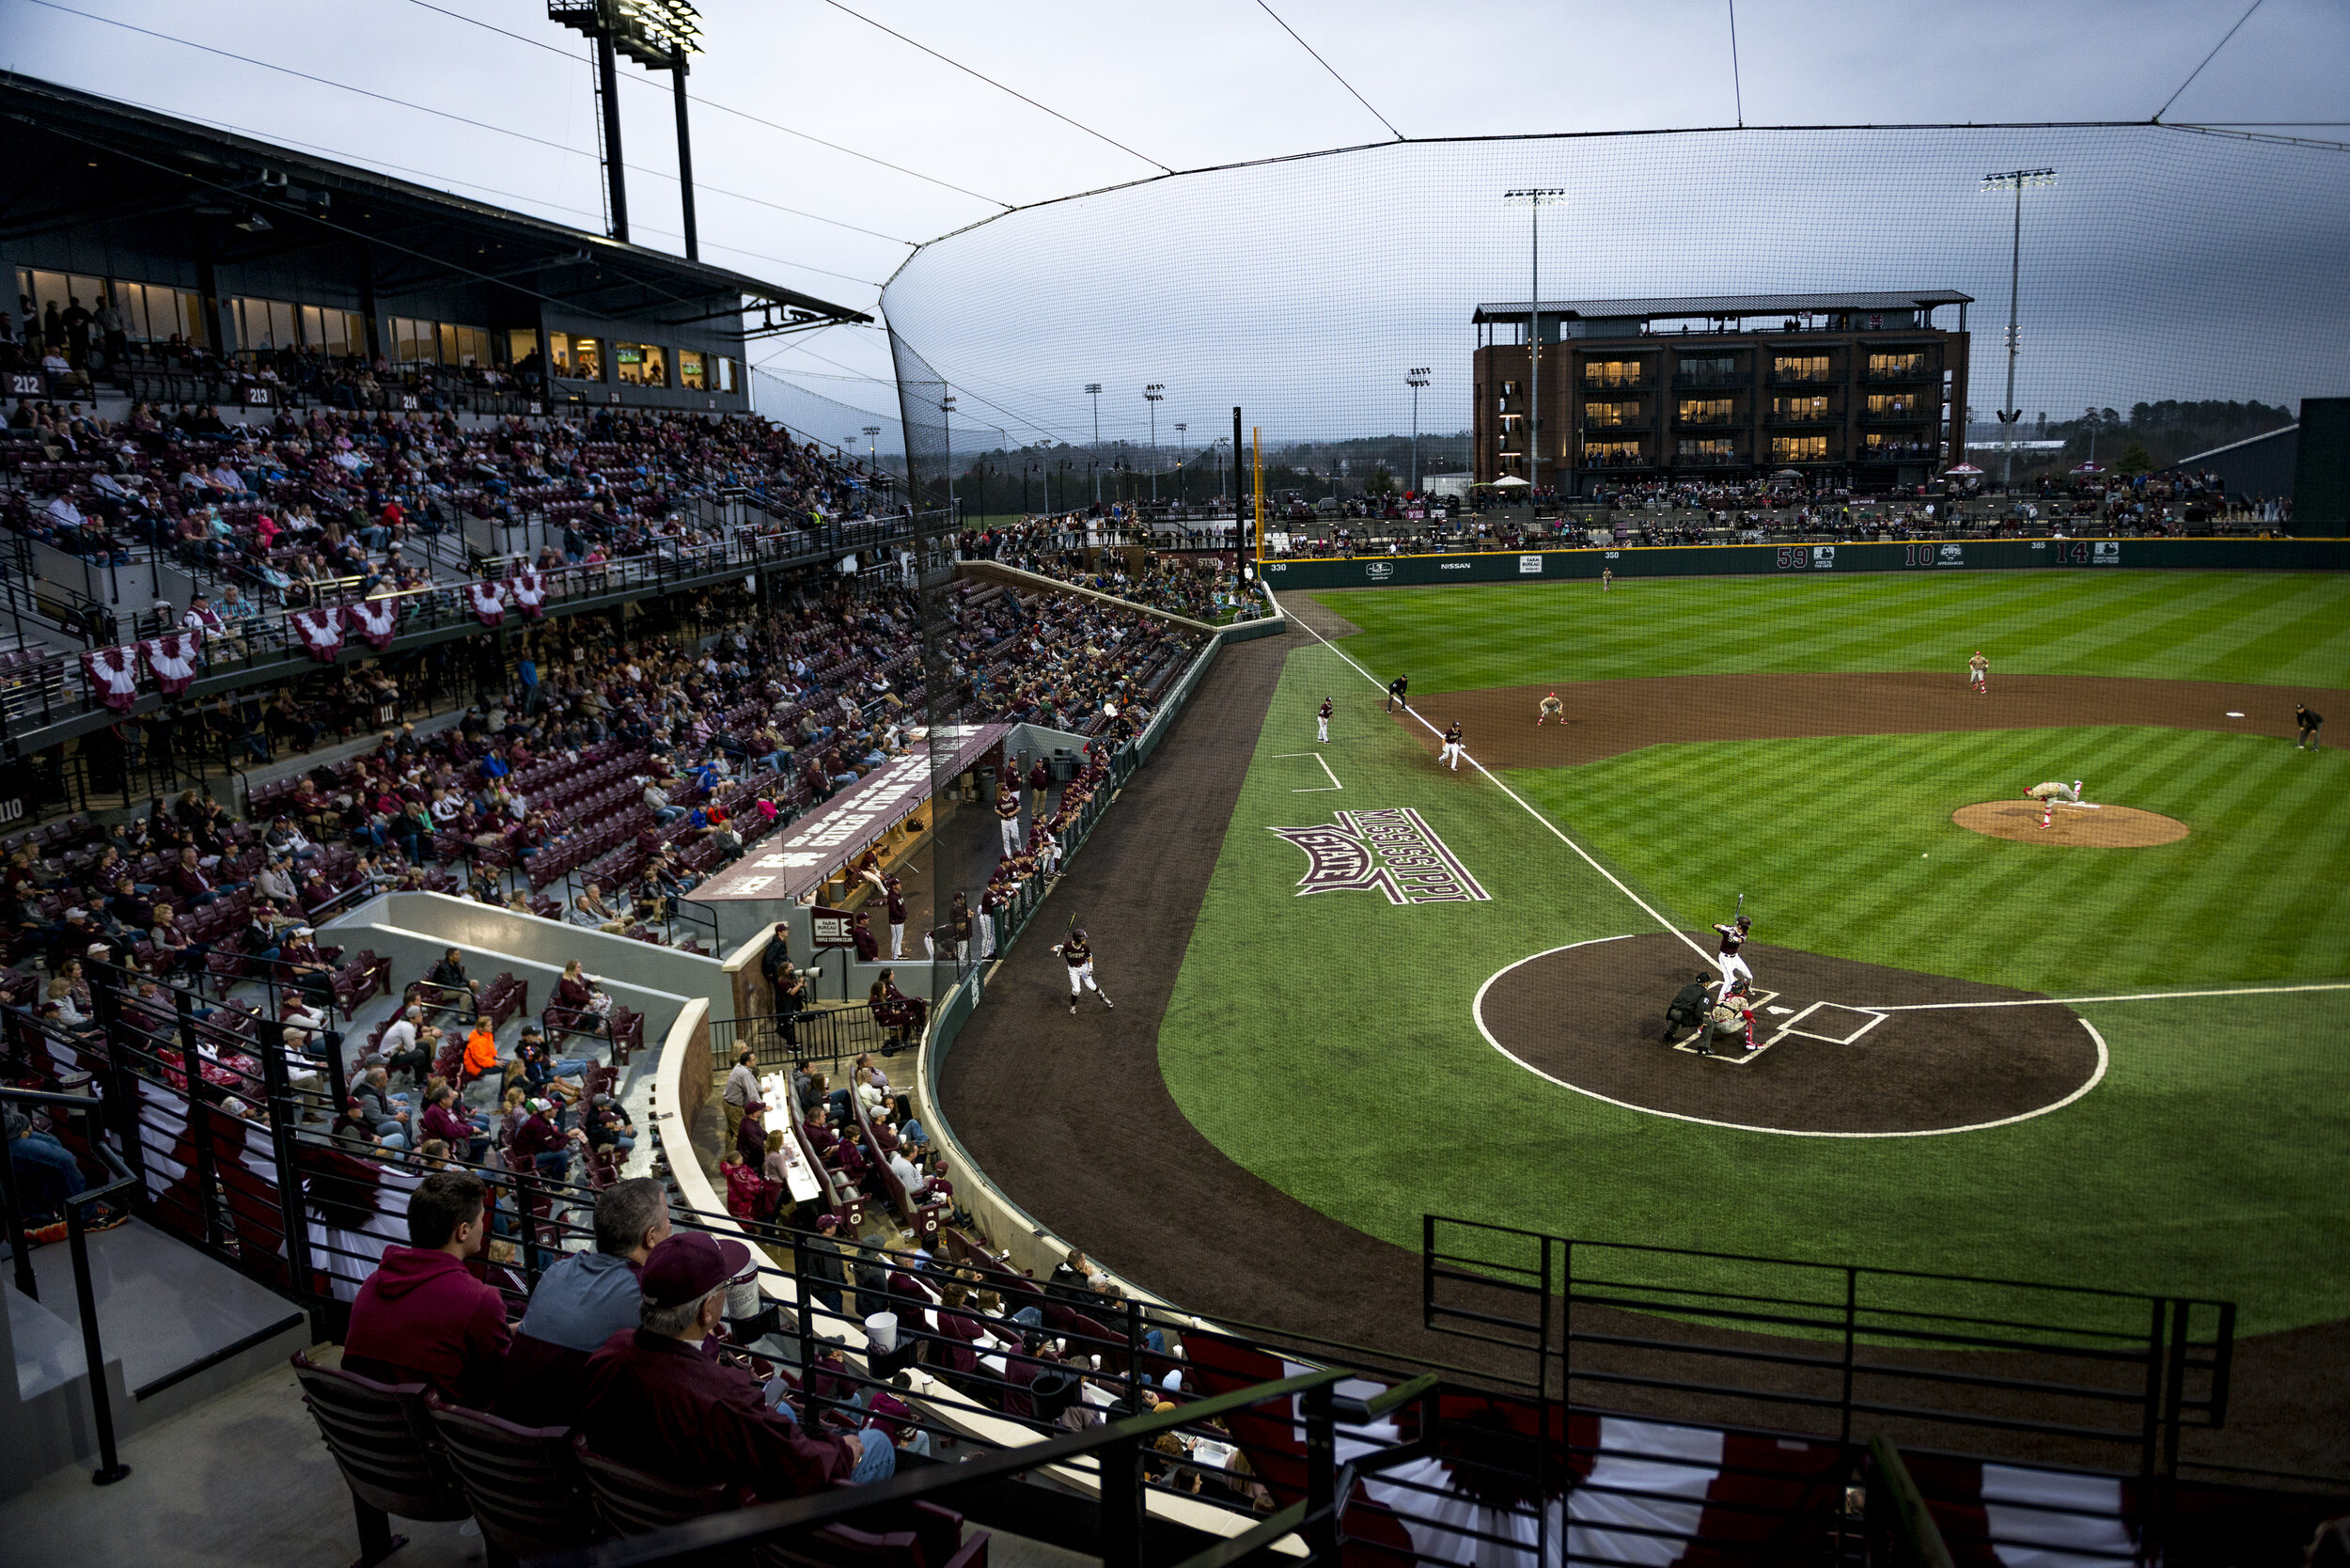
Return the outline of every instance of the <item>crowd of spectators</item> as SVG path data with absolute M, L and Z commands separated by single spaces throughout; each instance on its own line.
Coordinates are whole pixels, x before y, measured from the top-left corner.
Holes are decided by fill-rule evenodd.
M 1088 548 L 1079 519 L 1040 518 L 967 532 L 963 542 L 966 557 L 987 559 L 1211 624 L 1223 621 L 1246 596 L 1230 552 L 1169 551 L 1136 545 Z

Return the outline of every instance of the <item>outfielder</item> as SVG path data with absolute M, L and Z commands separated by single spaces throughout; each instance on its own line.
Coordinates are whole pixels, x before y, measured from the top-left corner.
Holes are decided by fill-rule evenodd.
M 1752 918 L 1739 915 L 1732 925 L 1716 923 L 1714 927 L 1720 938 L 1716 963 L 1721 974 L 1722 995 L 1726 996 L 1737 980 L 1742 979 L 1750 984 L 1754 981 L 1753 972 L 1740 954 L 1740 950 L 1750 931 Z
M 1453 771 L 1457 771 L 1460 761 L 1465 755 L 1465 749 L 1462 743 L 1463 728 L 1460 722 L 1455 720 L 1445 732 L 1440 761 L 1449 762 Z
M 1319 709 L 1317 716 L 1318 729 L 1318 741 L 1325 743 L 1329 740 L 1329 724 L 1333 712 L 1333 704 L 1331 699 L 1325 697 Z
M 998 817 L 1003 855 L 1016 855 L 1024 846 L 1019 823 L 1021 804 L 1017 790 L 1008 782 L 999 783 L 999 791 L 995 803 L 995 810 Z
M 1537 721 L 1537 727 L 1555 718 L 1563 727 L 1563 704 L 1554 689 L 1541 701 Z
M 1093 961 L 1086 932 L 1081 928 L 1072 928 L 1066 942 L 1055 946 L 1053 950 L 1063 958 L 1068 966 L 1072 996 L 1069 1011 L 1074 1015 L 1077 1000 L 1084 989 L 1090 988 L 1100 996 L 1106 1008 L 1114 1008 L 1114 1004 L 1099 988 L 1095 981 Z
M 1613 576 L 1612 568 L 1604 568 L 1602 576 L 1603 593 L 1611 591 Z
M 1967 664 L 1970 690 L 1980 695 L 1987 695 L 1988 660 L 1982 651 L 1978 650 L 1972 655 Z
M 2068 786 L 2060 781 L 2044 782 L 2031 787 L 2026 792 L 2026 797 L 2038 801 L 2042 808 L 2044 817 L 2040 825 L 2044 830 L 2051 825 L 2053 803 L 2060 799 L 2077 805 L 2081 803 L 2082 780 L 2076 779 Z

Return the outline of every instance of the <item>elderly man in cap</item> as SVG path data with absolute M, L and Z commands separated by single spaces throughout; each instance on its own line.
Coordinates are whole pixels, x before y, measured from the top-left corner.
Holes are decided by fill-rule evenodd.
M 750 1251 L 741 1243 L 683 1231 L 654 1246 L 637 1275 L 643 1302 L 639 1327 L 615 1335 L 588 1360 L 579 1430 L 593 1451 L 679 1484 L 704 1486 L 714 1481 L 748 1489 L 763 1501 L 812 1495 L 842 1480 L 864 1484 L 894 1474 L 895 1450 L 885 1435 L 870 1426 L 858 1435 L 807 1435 L 747 1372 L 704 1356 L 701 1343 L 723 1321 L 728 1281 L 749 1264 Z

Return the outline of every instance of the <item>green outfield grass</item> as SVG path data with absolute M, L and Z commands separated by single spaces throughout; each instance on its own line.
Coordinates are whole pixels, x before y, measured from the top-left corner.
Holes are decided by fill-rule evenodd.
M 1346 642 L 1350 655 L 1385 677 L 1408 672 L 1417 693 L 1561 682 L 1752 671 L 1960 670 L 1974 649 L 1984 649 L 1998 673 L 2049 673 L 2350 687 L 2350 578 L 2326 573 L 2107 572 L 2087 570 L 1755 577 L 1621 579 L 1610 593 L 1589 582 L 1319 592 L 1314 599 L 1364 629 Z
M 1986 1132 L 1927 1137 L 1819 1139 L 1708 1128 L 1608 1105 L 1533 1077 L 1486 1044 L 1470 1014 L 1477 987 L 1509 963 L 1566 943 L 1651 929 L 1641 912 L 1489 781 L 1444 771 L 1379 712 L 1373 685 L 1319 645 L 1291 654 L 1159 1036 L 1160 1069 L 1186 1117 L 1245 1168 L 1346 1224 L 1413 1248 L 1427 1211 L 1586 1237 L 2208 1295 L 2240 1302 L 2248 1333 L 2350 1316 L 2350 1279 L 2320 1264 L 2350 1242 L 2342 1051 L 2326 1024 L 2350 993 L 2092 1004 L 2082 1008 L 2112 1052 L 2106 1080 L 2065 1110 Z M 1682 926 L 1710 923 L 1741 886 L 1769 942 L 2065 995 L 2350 976 L 2350 761 L 2252 737 L 2128 728 L 1660 745 L 1576 770 L 1512 772 L 1511 787 Z M 1380 678 L 1408 668 L 1418 689 L 1523 684 L 1559 678 L 1558 647 L 1584 678 L 1705 670 L 1948 667 L 1950 646 L 1984 644 L 2006 669 L 2345 684 L 2345 587 L 2326 579 L 2240 575 L 1637 582 L 1602 604 L 1587 585 L 1321 595 L 1370 633 L 1341 646 Z M 1264 829 L 1327 821 L 1334 808 L 1415 807 L 1493 894 L 1491 902 L 1396 907 L 1367 892 L 1295 897 L 1307 857 Z M 2012 793 L 2019 779 L 2078 773 L 2098 782 L 2092 798 L 2127 801 L 2188 822 L 2189 839 L 2153 850 L 2062 851 L 1978 837 L 1949 822 L 1956 806 Z M 1315 745 L 1310 713 L 1327 690 L 1344 695 L 1330 745 Z M 1330 792 L 1316 762 L 1321 752 L 1346 786 Z

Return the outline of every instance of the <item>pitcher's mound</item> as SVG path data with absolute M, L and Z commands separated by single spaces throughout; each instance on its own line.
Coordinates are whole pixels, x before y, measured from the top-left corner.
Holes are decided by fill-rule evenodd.
M 2187 824 L 2164 815 L 2113 804 L 2093 807 L 2056 804 L 2051 825 L 2043 830 L 2039 805 L 2018 799 L 1966 805 L 1952 814 L 1954 823 L 1974 832 L 2003 839 L 2069 847 L 2145 847 L 2172 842 L 2189 836 Z

